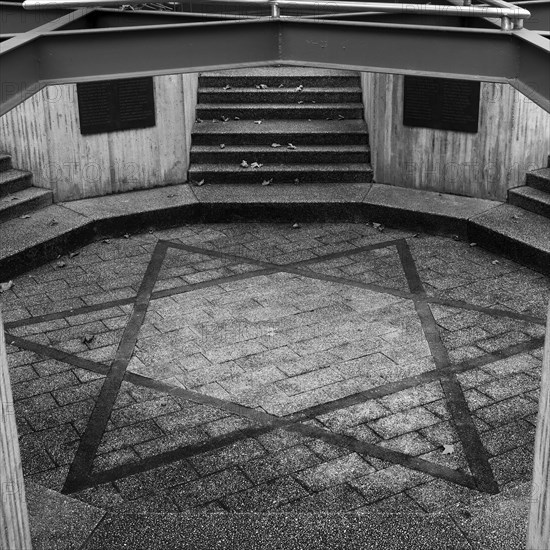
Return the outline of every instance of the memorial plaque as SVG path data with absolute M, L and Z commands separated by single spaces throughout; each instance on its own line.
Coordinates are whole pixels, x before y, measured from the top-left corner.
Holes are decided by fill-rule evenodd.
M 478 131 L 480 92 L 480 82 L 472 81 L 412 76 L 406 75 L 404 79 L 403 124 L 407 126 L 421 127 L 444 130 L 475 133 Z
M 150 127 L 155 125 L 155 112 L 153 82 L 152 77 L 84 83 L 77 84 L 78 103 L 81 134 L 85 135 Z

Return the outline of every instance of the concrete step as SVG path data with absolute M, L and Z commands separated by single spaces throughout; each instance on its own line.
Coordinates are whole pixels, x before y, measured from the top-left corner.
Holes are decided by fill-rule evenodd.
M 38 209 L 52 204 L 53 200 L 53 194 L 51 190 L 43 189 L 35 187 L 28 188 L 0 198 L 0 223 L 28 214 Z
M 12 168 L 12 162 L 11 155 L 10 155 L 6 153 L 0 153 L 0 172 L 6 171 Z
M 32 173 L 11 168 L 0 172 L 0 197 L 17 192 L 30 187 L 32 180 Z
M 550 168 L 544 168 L 526 173 L 526 185 L 544 192 L 550 193 Z
M 356 103 L 362 102 L 362 93 L 360 87 L 345 87 L 339 88 L 327 87 L 305 88 L 301 91 L 296 91 L 296 88 L 274 88 L 262 89 L 239 87 L 226 90 L 222 88 L 199 88 L 198 99 L 199 104 L 208 103 L 212 104 L 219 103 L 235 104 L 244 103 L 266 103 L 307 104 Z
M 468 239 L 489 250 L 504 254 L 514 260 L 537 269 L 550 275 L 550 219 L 540 215 L 527 211 L 517 206 L 504 204 L 471 219 L 468 231 Z
M 315 146 L 295 144 L 291 142 L 297 149 L 288 149 L 288 142 L 282 142 L 281 147 L 263 146 L 251 146 L 247 145 L 241 146 L 226 146 L 222 148 L 218 145 L 194 145 L 191 149 L 190 157 L 191 163 L 231 163 L 240 164 L 241 160 L 246 160 L 249 164 L 253 162 L 277 164 L 318 163 L 370 163 L 370 152 L 367 145 L 325 145 Z
M 366 163 L 342 164 L 265 164 L 259 168 L 243 168 L 238 164 L 223 164 L 201 163 L 192 165 L 189 170 L 189 182 L 198 182 L 204 180 L 205 184 L 245 183 L 250 184 L 260 184 L 271 179 L 273 184 L 286 183 L 345 183 L 372 182 L 372 167 Z
M 248 87 L 263 84 L 276 87 L 280 85 L 294 88 L 300 85 L 307 87 L 359 86 L 360 80 L 359 73 L 351 71 L 285 66 L 287 67 L 270 67 L 248 68 L 225 71 L 215 71 L 199 74 L 199 87 L 222 87 L 228 85 L 235 87 L 244 86 Z
M 537 188 L 526 186 L 515 188 L 508 191 L 508 203 L 545 217 L 550 218 L 550 194 Z
M 341 145 L 368 144 L 367 125 L 362 119 L 330 121 L 322 120 L 264 120 L 261 125 L 248 120 L 232 121 L 225 123 L 206 121 L 194 125 L 192 139 L 193 145 L 218 145 L 224 142 L 227 146 L 234 145 L 264 145 L 269 146 L 274 142 L 285 144 L 290 143 L 296 145 L 306 143 L 311 146 L 336 144 Z
M 359 103 L 339 104 L 313 104 L 296 105 L 273 103 L 259 105 L 249 104 L 197 104 L 196 117 L 203 120 L 220 120 L 224 117 L 230 120 L 236 117 L 247 120 L 282 119 L 303 119 L 332 120 L 340 118 L 347 119 L 363 119 L 363 105 Z

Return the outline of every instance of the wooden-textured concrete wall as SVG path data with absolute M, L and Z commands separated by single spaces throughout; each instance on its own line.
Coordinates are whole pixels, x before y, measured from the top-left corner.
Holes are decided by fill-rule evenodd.
M 496 200 L 506 200 L 507 190 L 524 184 L 525 172 L 532 169 L 545 167 L 550 149 L 550 115 L 508 84 L 481 82 L 480 96 L 479 133 L 454 132 L 403 126 L 403 75 L 376 73 L 362 73 L 363 96 L 371 146 L 375 182 L 393 185 Z
M 550 548 L 550 305 L 549 303 L 548 319 L 542 369 L 541 386 L 535 443 L 532 494 L 528 533 L 527 550 L 537 550 Z
M 197 94 L 198 74 L 191 73 L 154 77 L 156 127 L 82 136 L 80 132 L 76 84 L 56 85 L 45 88 L 25 102 L 0 118 L 0 150 L 12 154 L 14 166 L 31 171 L 35 186 L 53 189 L 56 202 L 185 182 L 187 177 L 191 137 Z
M 1 311 L 0 314 L 0 549 L 18 549 L 31 550 L 31 540 L 19 444 L 7 360 L 6 350 Z

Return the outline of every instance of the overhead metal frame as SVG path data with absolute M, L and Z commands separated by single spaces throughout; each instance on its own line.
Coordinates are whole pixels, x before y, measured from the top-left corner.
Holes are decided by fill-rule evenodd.
M 6 112 L 46 85 L 160 74 L 190 72 L 237 67 L 281 64 L 347 68 L 374 72 L 429 75 L 497 82 L 509 82 L 550 113 L 550 41 L 537 33 L 526 29 L 506 31 L 471 27 L 463 28 L 439 25 L 417 25 L 371 21 L 349 21 L 301 17 L 283 18 L 161 12 L 131 12 L 108 9 L 80 9 L 52 18 L 50 12 L 28 12 L 19 7 L 21 20 L 17 23 L 28 29 L 30 18 L 39 13 L 49 21 L 25 32 L 14 33 L 12 28 L 0 29 L 9 35 L 0 45 L 0 115 Z M 17 9 L 0 1 L 0 15 L 5 8 L 11 22 Z

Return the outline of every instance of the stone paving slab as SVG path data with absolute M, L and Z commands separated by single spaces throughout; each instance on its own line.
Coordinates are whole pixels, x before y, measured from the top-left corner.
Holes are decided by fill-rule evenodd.
M 492 548 L 488 523 L 493 502 L 502 520 L 501 532 L 522 527 L 504 520 L 514 506 L 503 503 L 511 488 L 530 480 L 541 361 L 543 314 L 550 291 L 548 277 L 453 239 L 349 223 L 288 225 L 256 224 L 196 225 L 93 243 L 59 267 L 55 261 L 15 279 L 15 286 L 0 296 L 5 313 L 9 360 L 26 479 L 108 513 L 87 542 L 89 548 L 138 542 L 114 531 L 140 513 L 166 526 L 190 513 L 221 514 L 228 525 L 237 525 L 242 514 L 277 522 L 297 521 L 301 514 L 311 513 L 320 529 L 340 529 L 350 521 L 357 541 L 362 541 L 357 521 L 340 513 L 366 514 L 373 539 L 389 530 L 388 518 L 395 518 L 396 549 L 412 534 L 403 527 L 418 517 L 447 533 L 452 548 Z M 416 548 L 440 543 L 439 533 L 416 530 Z M 479 510 L 474 516 L 456 516 L 456 509 Z M 525 512 L 524 493 L 516 510 Z

